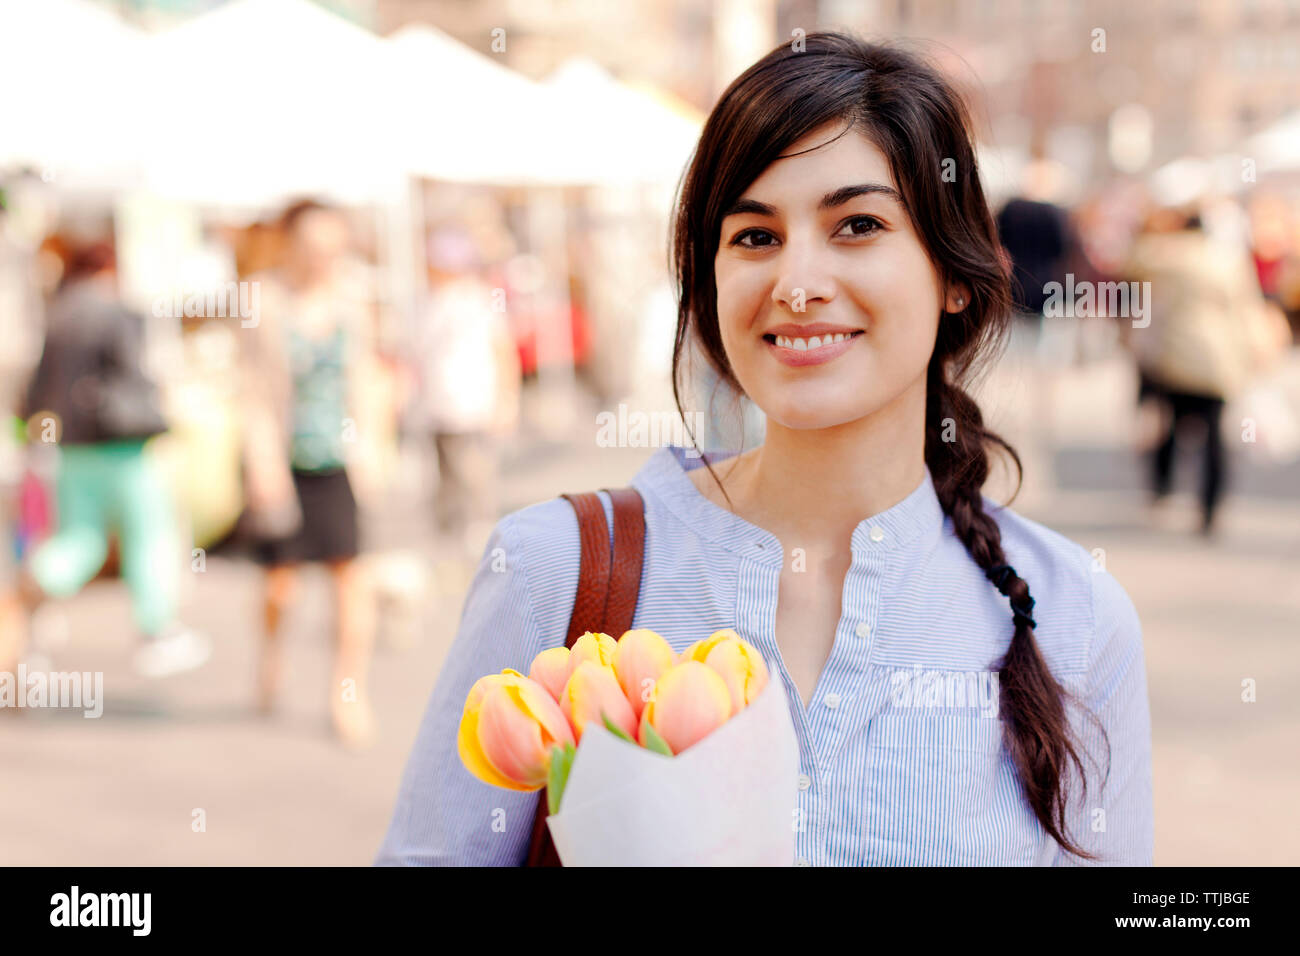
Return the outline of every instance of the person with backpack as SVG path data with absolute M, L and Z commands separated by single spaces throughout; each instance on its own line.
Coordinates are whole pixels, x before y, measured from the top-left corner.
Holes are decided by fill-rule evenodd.
M 98 241 L 74 244 L 68 253 L 63 275 L 49 307 L 43 352 L 27 391 L 23 416 L 27 421 L 29 441 L 57 444 L 56 530 L 29 553 L 20 572 L 20 594 L 28 615 L 44 599 L 72 597 L 101 572 L 115 539 L 141 642 L 134 656 L 134 668 L 145 677 L 162 677 L 197 668 L 211 656 L 210 639 L 177 619 L 182 573 L 187 557 L 166 479 L 147 448 L 150 439 L 168 430 L 156 385 L 144 369 L 144 317 L 123 304 L 117 293 L 115 253 L 110 242 Z

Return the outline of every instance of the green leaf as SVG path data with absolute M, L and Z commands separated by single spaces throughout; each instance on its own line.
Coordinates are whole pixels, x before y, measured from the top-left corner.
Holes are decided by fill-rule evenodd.
M 576 754 L 576 749 L 572 744 L 567 744 L 562 747 L 558 744 L 553 746 L 547 785 L 548 813 L 552 815 L 558 812 L 573 760 Z
M 644 725 L 646 740 L 646 748 L 652 751 L 669 757 L 673 756 L 671 749 L 667 743 L 648 721 Z
M 612 722 L 610 718 L 602 710 L 602 717 L 604 725 L 611 733 L 624 740 L 635 745 L 636 741 L 620 728 Z

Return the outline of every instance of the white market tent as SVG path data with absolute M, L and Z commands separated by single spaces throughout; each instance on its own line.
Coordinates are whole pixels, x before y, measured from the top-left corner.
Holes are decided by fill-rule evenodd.
M 400 88 L 404 150 L 412 171 L 436 179 L 522 185 L 592 185 L 638 182 L 675 182 L 700 134 L 702 120 L 687 108 L 672 105 L 650 92 L 622 83 L 589 58 L 570 58 L 543 83 L 535 82 L 431 27 L 421 25 L 401 28 L 390 37 Z
M 563 113 L 571 119 L 560 132 L 570 149 L 566 163 L 572 181 L 594 184 L 645 183 L 675 182 L 687 165 L 702 129 L 702 119 L 690 108 L 673 103 L 651 91 L 623 83 L 590 58 L 576 56 L 564 62 L 544 83 L 561 100 Z
M 43 0 L 0 7 L 0 88 L 31 93 L 10 96 L 0 136 L 0 165 L 24 163 L 49 172 L 68 188 L 138 189 L 168 200 L 247 209 L 276 204 L 296 195 L 315 194 L 346 202 L 390 201 L 401 194 L 407 173 L 443 180 L 516 185 L 568 185 L 675 182 L 699 135 L 700 117 L 649 92 L 623 84 L 589 59 L 569 60 L 545 83 L 535 82 L 428 26 L 407 27 L 385 40 L 307 0 L 235 0 L 152 37 L 84 0 Z
M 386 105 L 392 101 L 386 47 L 380 38 L 306 0 L 235 0 L 150 39 L 149 67 L 157 79 L 149 95 L 154 129 L 145 163 L 147 187 L 158 196 L 214 205 L 263 206 L 304 194 L 325 196 L 341 202 L 364 202 L 396 196 L 403 184 L 402 157 L 395 151 L 394 124 L 387 119 Z
M 148 35 L 84 0 L 42 0 L 38 2 L 0 4 L 0 89 L 5 90 L 3 119 L 0 123 L 0 168 L 29 165 L 61 189 L 113 189 L 130 182 L 138 172 L 138 146 L 131 131 L 137 127 L 136 73 Z
M 412 173 L 437 180 L 514 185 L 566 184 L 571 161 L 556 130 L 566 122 L 562 102 L 541 85 L 435 29 L 423 24 L 404 27 L 388 37 L 399 109 L 395 118 L 407 167 Z

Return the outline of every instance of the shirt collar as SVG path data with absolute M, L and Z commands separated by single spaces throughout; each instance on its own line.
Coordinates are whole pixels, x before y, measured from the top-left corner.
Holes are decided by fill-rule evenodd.
M 765 564 L 783 565 L 784 559 L 781 544 L 775 535 L 734 514 L 705 497 L 687 476 L 687 471 L 703 466 L 704 460 L 697 451 L 673 444 L 656 450 L 632 480 L 633 485 L 658 497 L 683 521 L 702 535 L 743 556 Z M 877 552 L 909 547 L 922 539 L 935 537 L 944 525 L 945 515 L 937 497 L 929 468 L 925 465 L 922 480 L 915 490 L 891 507 L 861 520 L 852 532 L 851 547 L 854 552 Z M 736 451 L 711 451 L 704 453 L 711 465 L 736 455 Z

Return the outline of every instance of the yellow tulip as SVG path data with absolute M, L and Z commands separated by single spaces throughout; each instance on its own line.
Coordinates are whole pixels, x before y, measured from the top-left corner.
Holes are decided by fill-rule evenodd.
M 638 736 L 639 742 L 646 747 L 646 725 L 652 726 L 668 745 L 674 754 L 680 753 L 715 730 L 732 715 L 731 695 L 726 684 L 718 673 L 699 661 L 690 660 L 671 667 L 657 682 L 654 695 L 642 712 Z
M 555 647 L 540 652 L 534 659 L 529 672 L 529 677 L 545 687 L 558 702 L 562 695 L 565 684 L 570 676 L 571 666 L 571 651 L 565 647 Z
M 582 661 L 591 661 L 602 667 L 611 667 L 617 646 L 615 639 L 609 635 L 601 632 L 586 632 L 575 642 L 570 655 L 570 675 Z
M 727 638 L 716 642 L 706 655 L 704 663 L 722 677 L 730 694 L 733 713 L 738 712 L 751 703 L 768 684 L 769 674 L 763 657 L 754 646 L 739 638 Z
M 634 715 L 639 719 L 646 703 L 646 699 L 658 678 L 675 664 L 675 655 L 667 641 L 655 632 L 648 629 L 636 629 L 625 632 L 619 639 L 613 659 L 613 667 L 620 686 L 632 707 Z
M 586 724 L 592 721 L 603 727 L 603 717 L 607 717 L 630 737 L 636 737 L 637 720 L 612 668 L 601 666 L 589 660 L 578 662 L 560 698 L 561 709 L 573 728 L 575 738 L 580 741 Z
M 487 676 L 476 682 L 467 696 L 458 735 L 458 751 L 464 765 L 474 776 L 488 784 L 518 791 L 537 791 L 547 784 L 552 746 L 575 743 L 572 730 L 558 704 L 540 684 L 514 670 L 506 669 L 500 674 Z
M 709 638 L 695 642 L 679 655 L 678 662 L 684 662 L 694 660 L 704 663 L 714 647 L 721 642 L 729 639 L 742 640 L 740 636 L 734 629 L 724 628 L 712 633 Z

